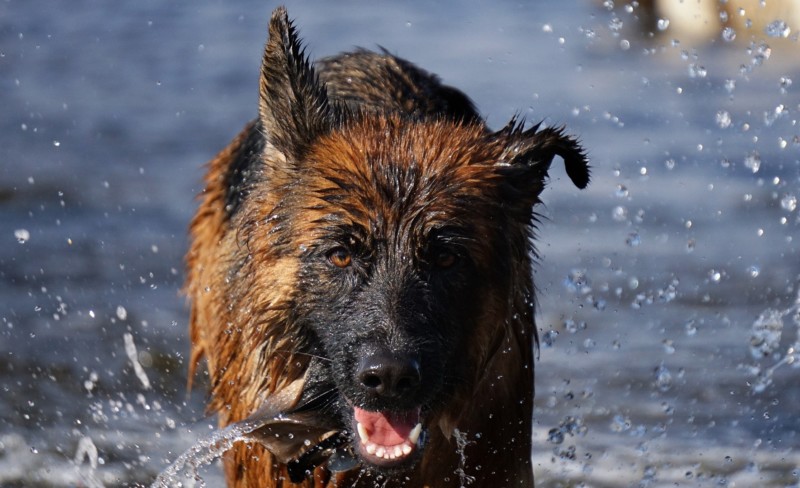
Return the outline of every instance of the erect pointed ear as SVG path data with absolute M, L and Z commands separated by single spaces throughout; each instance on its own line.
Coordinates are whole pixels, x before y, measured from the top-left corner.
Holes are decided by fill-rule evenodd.
M 535 125 L 527 130 L 523 130 L 524 122 L 518 123 L 516 119 L 512 119 L 507 126 L 490 136 L 497 141 L 505 141 L 505 148 L 497 167 L 506 177 L 507 188 L 519 194 L 515 196 L 527 200 L 532 197 L 535 202 L 545 185 L 551 163 L 555 156 L 561 157 L 565 164 L 567 175 L 577 187 L 583 189 L 588 185 L 590 178 L 590 170 L 584 150 L 575 138 L 565 135 L 562 128 L 546 128 L 539 131 L 539 124 Z
M 272 14 L 269 26 L 269 35 L 265 50 L 261 71 L 259 117 L 268 141 L 289 158 L 299 161 L 313 140 L 330 129 L 332 116 L 325 86 L 319 81 L 305 54 L 293 24 L 289 21 L 286 9 L 282 6 L 275 9 Z

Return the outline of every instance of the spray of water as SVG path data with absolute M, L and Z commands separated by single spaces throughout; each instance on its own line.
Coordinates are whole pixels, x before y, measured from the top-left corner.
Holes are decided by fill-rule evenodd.
M 756 394 L 764 392 L 772 383 L 773 374 L 781 367 L 786 365 L 796 368 L 800 368 L 800 290 L 793 305 L 783 310 L 779 310 L 770 308 L 763 311 L 751 326 L 750 351 L 754 359 L 759 360 L 766 358 L 771 358 L 775 361 L 772 365 L 765 367 L 755 365 L 748 368 L 755 377 L 751 384 L 751 391 Z M 785 318 L 790 317 L 796 328 L 795 340 L 787 349 L 785 354 L 781 354 L 779 350 L 782 335 L 785 325 Z
M 313 410 L 295 406 L 303 387 L 304 379 L 300 379 L 271 395 L 256 412 L 246 419 L 214 432 L 196 442 L 192 447 L 182 454 L 165 470 L 161 473 L 150 487 L 155 488 L 194 486 L 205 486 L 197 471 L 219 458 L 237 442 L 257 443 L 264 446 L 279 461 L 288 464 L 290 476 L 295 483 L 302 480 L 308 471 L 326 462 L 332 470 L 345 470 L 354 466 L 354 461 L 348 449 L 349 434 L 342 430 L 329 418 Z
M 98 450 L 93 441 L 90 437 L 81 437 L 77 446 L 73 461 L 76 467 L 79 478 L 88 488 L 102 488 L 104 485 L 97 477 L 96 473 L 98 465 L 98 461 L 99 457 Z M 84 461 L 88 461 L 88 470 L 84 464 Z
M 196 442 L 193 446 L 178 457 L 168 468 L 163 471 L 151 485 L 151 488 L 161 488 L 191 486 L 196 482 L 201 486 L 205 486 L 197 471 L 220 457 L 238 441 L 250 441 L 248 434 L 259 427 L 258 423 L 245 421 L 230 425 L 226 428 L 212 433 Z
M 471 443 L 466 434 L 457 429 L 454 429 L 453 434 L 453 438 L 455 439 L 457 452 L 460 457 L 459 462 L 459 466 L 456 471 L 456 473 L 459 477 L 459 487 L 464 488 L 468 485 L 472 484 L 475 480 L 475 477 L 468 475 L 465 470 L 466 464 L 466 460 L 465 449 L 467 445 Z

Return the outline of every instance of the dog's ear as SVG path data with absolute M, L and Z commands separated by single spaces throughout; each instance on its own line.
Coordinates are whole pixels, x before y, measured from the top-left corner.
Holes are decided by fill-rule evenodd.
M 588 185 L 590 178 L 590 171 L 586 155 L 582 147 L 575 138 L 565 135 L 562 128 L 547 128 L 540 130 L 538 124 L 524 131 L 522 123 L 518 123 L 516 119 L 512 119 L 507 126 L 489 136 L 493 140 L 504 144 L 505 148 L 500 159 L 496 164 L 497 171 L 503 175 L 503 186 L 507 195 L 511 200 L 527 204 L 538 202 L 538 198 L 545 186 L 550 166 L 555 156 L 561 157 L 565 165 L 567 175 L 578 188 L 583 189 Z
M 318 79 L 305 54 L 295 28 L 289 19 L 285 6 L 274 9 L 269 26 L 269 35 L 261 68 L 259 118 L 267 140 L 277 149 L 294 162 L 299 162 L 312 141 L 317 137 L 328 131 L 331 125 L 332 113 L 325 86 Z

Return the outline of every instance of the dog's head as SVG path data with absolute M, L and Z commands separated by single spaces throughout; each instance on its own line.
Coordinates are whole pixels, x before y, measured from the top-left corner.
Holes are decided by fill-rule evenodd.
M 402 470 L 412 465 L 422 452 L 427 432 L 434 427 L 449 433 L 493 359 L 512 337 L 529 346 L 534 337 L 531 270 L 533 207 L 543 189 L 551 161 L 557 155 L 564 159 L 570 178 L 582 189 L 589 181 L 587 162 L 577 142 L 554 129 L 524 129 L 514 121 L 498 132 L 490 132 L 480 123 L 347 107 L 336 102 L 316 76 L 283 9 L 273 13 L 262 69 L 259 125 L 265 139 L 262 170 L 250 189 L 248 205 L 254 206 L 240 235 L 254 262 L 270 262 L 270 268 L 256 272 L 290 274 L 281 338 L 264 335 L 261 350 L 288 356 L 283 365 L 298 360 L 306 370 L 303 391 L 293 409 L 335 419 L 362 465 L 381 470 Z

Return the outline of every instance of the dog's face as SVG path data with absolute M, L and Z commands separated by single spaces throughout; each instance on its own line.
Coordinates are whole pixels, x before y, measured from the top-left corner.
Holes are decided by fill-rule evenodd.
M 532 207 L 543 189 L 549 166 L 555 154 L 564 158 L 569 174 L 579 187 L 588 183 L 588 169 L 579 145 L 556 130 L 523 130 L 513 121 L 502 131 L 491 133 L 480 123 L 368 111 L 356 112 L 336 105 L 314 74 L 284 13 L 273 16 L 262 72 L 259 123 L 264 135 L 263 171 L 250 194 L 248 205 L 260 207 L 246 224 L 243 238 L 252 255 L 269 255 L 273 271 L 292 275 L 287 328 L 298 337 L 294 347 L 309 369 L 300 406 L 337 419 L 363 466 L 386 471 L 406 470 L 420 457 L 428 429 L 439 428 L 448 433 L 494 355 L 500 351 L 509 328 L 523 328 L 533 334 L 531 256 Z
M 504 186 L 495 165 L 504 147 L 489 140 L 480 127 L 444 122 L 426 123 L 375 115 L 354 120 L 314 141 L 304 158 L 291 205 L 296 207 L 292 223 L 299 248 L 298 296 L 295 312 L 297 323 L 313 337 L 314 355 L 325 358 L 318 376 L 327 377 L 329 390 L 335 390 L 343 427 L 353 434 L 358 454 L 370 465 L 388 467 L 407 465 L 414 459 L 425 431 L 461 392 L 476 380 L 476 368 L 492 346 L 470 338 L 501 335 L 513 284 L 512 262 L 518 257 L 513 247 L 516 210 L 505 205 Z M 530 204 L 523 218 L 530 219 Z

